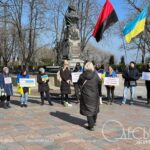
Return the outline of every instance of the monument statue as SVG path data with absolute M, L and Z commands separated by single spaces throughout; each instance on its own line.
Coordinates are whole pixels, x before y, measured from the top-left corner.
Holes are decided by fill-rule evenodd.
M 60 42 L 59 53 L 59 59 L 67 59 L 71 62 L 69 63 L 81 62 L 80 57 L 80 52 L 81 54 L 80 47 L 81 38 L 80 40 L 79 22 L 79 17 L 76 9 L 75 6 L 71 5 L 69 5 L 67 11 L 67 12 L 64 19 L 64 23 L 65 27 L 64 28 L 63 37 L 61 41 Z
M 63 43 L 63 58 L 66 59 L 72 59 L 74 57 L 79 57 L 80 55 L 80 34 L 78 26 L 79 22 L 79 17 L 75 8 L 75 6 L 71 5 L 69 5 L 68 8 L 67 12 L 65 16 L 65 27 Z

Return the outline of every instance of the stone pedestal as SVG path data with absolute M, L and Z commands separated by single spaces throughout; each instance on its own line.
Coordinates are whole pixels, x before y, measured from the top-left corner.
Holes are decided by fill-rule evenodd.
M 72 68 L 73 69 L 76 65 L 77 62 L 79 62 L 83 68 L 84 61 L 78 58 L 74 58 L 70 60 L 69 59 L 70 68 Z

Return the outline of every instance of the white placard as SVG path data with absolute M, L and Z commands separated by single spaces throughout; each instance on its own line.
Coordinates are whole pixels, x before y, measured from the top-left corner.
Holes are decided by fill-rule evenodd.
M 104 85 L 115 86 L 119 86 L 119 78 L 115 77 L 116 78 L 109 77 L 105 77 L 104 80 Z
M 8 77 L 4 78 L 5 85 L 6 84 L 12 84 L 12 78 L 11 77 Z
M 150 81 L 150 72 L 143 72 L 142 75 L 142 79 L 145 80 Z
M 81 72 L 73 72 L 72 75 L 72 81 L 73 83 L 77 83 L 81 74 L 83 73 Z
M 20 78 L 19 83 L 21 87 L 35 87 L 36 85 L 36 80 L 34 78 L 28 79 Z

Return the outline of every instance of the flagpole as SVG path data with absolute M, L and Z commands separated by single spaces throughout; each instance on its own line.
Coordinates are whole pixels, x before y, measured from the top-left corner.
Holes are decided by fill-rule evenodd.
M 139 48 L 137 51 L 135 63 L 137 63 L 138 56 L 139 54 Z
M 125 54 L 126 64 L 128 59 L 127 55 L 127 51 L 124 39 L 124 36 L 123 36 L 121 31 L 121 36 L 124 52 L 125 50 Z M 119 22 L 120 32 L 122 29 L 121 24 L 119 20 Z

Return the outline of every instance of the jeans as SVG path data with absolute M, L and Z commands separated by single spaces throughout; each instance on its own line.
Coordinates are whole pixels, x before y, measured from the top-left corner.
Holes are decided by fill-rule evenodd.
M 124 89 L 124 93 L 123 102 L 121 102 L 125 104 L 127 100 L 128 96 L 128 92 L 130 89 L 130 100 L 133 104 L 133 100 L 135 99 L 135 86 L 128 86 L 130 87 L 125 86 Z
M 27 92 L 23 94 L 22 93 L 20 100 L 22 105 L 23 104 L 27 104 L 28 100 L 28 92 Z
M 91 128 L 93 128 L 96 122 L 97 118 L 97 114 L 93 116 L 87 116 L 88 126 Z

